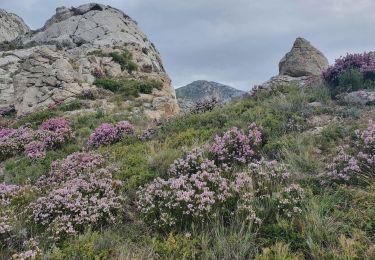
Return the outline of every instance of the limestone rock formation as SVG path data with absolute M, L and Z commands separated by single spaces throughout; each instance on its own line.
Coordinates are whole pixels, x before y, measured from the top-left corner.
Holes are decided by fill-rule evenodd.
M 322 71 L 328 67 L 328 61 L 324 54 L 310 44 L 311 43 L 303 38 L 297 38 L 294 43 L 291 51 L 286 54 L 282 59 L 279 64 L 279 75 L 286 75 L 294 77 L 309 76 L 317 76 L 321 75 Z
M 2 9 L 0 9 L 0 43 L 6 41 L 11 41 L 29 32 L 30 30 L 29 28 L 20 17 L 12 13 L 8 13 L 8 12 Z
M 93 84 L 96 77 L 157 80 L 163 82 L 163 88 L 159 90 L 154 89 L 151 94 L 142 95 L 135 101 L 125 100 L 129 107 L 134 103 L 145 102 L 142 110 L 147 115 L 154 118 L 167 117 L 179 112 L 174 90 L 161 61 L 160 55 L 153 45 L 139 29 L 135 21 L 121 11 L 108 6 L 97 4 L 86 4 L 76 8 L 69 8 L 63 7 L 57 8 L 56 13 L 41 29 L 17 39 L 16 43 L 24 48 L 0 52 L 0 107 L 15 106 L 18 115 L 28 113 L 47 106 L 76 99 L 85 91 L 97 89 Z M 109 54 L 121 54 L 126 53 L 130 55 L 136 69 L 129 70 L 125 68 Z M 110 105 L 106 107 L 114 107 Z

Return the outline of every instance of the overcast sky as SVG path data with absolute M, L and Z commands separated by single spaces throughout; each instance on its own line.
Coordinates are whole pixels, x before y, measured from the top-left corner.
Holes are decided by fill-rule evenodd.
M 164 64 L 176 87 L 182 86 L 198 79 L 212 80 L 246 90 L 250 89 L 255 84 L 260 84 L 278 73 L 278 63 L 284 54 L 289 51 L 295 38 L 299 36 L 306 38 L 326 55 L 331 63 L 338 57 L 349 52 L 359 52 L 375 50 L 375 0 L 103 0 L 98 3 L 107 4 L 122 10 L 138 22 L 141 30 L 145 32 L 161 53 Z M 76 6 L 89 2 L 78 0 L 0 0 L 0 8 L 19 14 L 32 29 L 40 28 L 48 18 L 52 16 L 57 6 Z

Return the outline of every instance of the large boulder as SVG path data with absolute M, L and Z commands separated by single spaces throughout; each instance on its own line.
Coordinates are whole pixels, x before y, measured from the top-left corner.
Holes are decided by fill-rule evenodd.
M 93 84 L 96 77 L 137 79 L 144 80 L 157 80 L 163 82 L 163 88 L 159 90 L 154 89 L 149 98 L 150 100 L 142 111 L 156 118 L 171 116 L 179 112 L 174 90 L 170 80 L 163 66 L 160 55 L 154 46 L 140 30 L 135 21 L 121 11 L 109 6 L 97 4 L 86 4 L 75 8 L 60 7 L 56 9 L 56 14 L 50 18 L 42 28 L 34 32 L 18 38 L 15 43 L 24 48 L 0 52 L 0 107 L 15 106 L 18 115 L 29 113 L 48 106 L 74 100 L 85 92 L 90 91 L 96 88 Z M 137 68 L 130 71 L 113 58 L 112 53 L 122 54 L 127 53 L 131 55 L 131 60 Z M 129 100 L 124 100 L 130 107 L 133 103 L 139 106 L 142 100 L 135 100 L 132 104 Z
M 30 32 L 29 28 L 20 17 L 12 13 L 8 13 L 8 12 L 2 9 L 0 9 L 0 43 L 6 41 L 11 41 L 17 38 L 18 37 Z
M 303 38 L 297 38 L 294 43 L 291 51 L 286 54 L 281 60 L 279 64 L 279 75 L 286 75 L 294 77 L 311 76 L 320 76 L 323 70 L 327 68 L 329 64 L 327 59 L 324 54 L 310 44 L 311 43 Z

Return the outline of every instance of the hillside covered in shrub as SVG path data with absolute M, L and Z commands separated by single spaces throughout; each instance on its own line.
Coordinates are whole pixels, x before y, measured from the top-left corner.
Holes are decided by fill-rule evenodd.
M 89 113 L 73 113 L 80 105 L 80 100 L 17 118 L 10 112 L 1 117 L 0 140 L 0 258 L 31 259 L 373 259 L 375 254 L 375 108 L 373 103 L 366 104 L 345 102 L 337 96 L 350 91 L 371 91 L 373 84 L 372 56 L 365 54 L 342 57 L 324 73 L 324 81 L 302 86 L 294 82 L 275 88 L 260 88 L 251 94 L 224 105 L 202 104 L 194 112 L 155 122 L 148 121 L 142 116 L 99 110 Z M 119 82 L 118 98 L 123 98 L 123 82 Z M 143 84 L 135 82 L 131 85 L 137 88 Z

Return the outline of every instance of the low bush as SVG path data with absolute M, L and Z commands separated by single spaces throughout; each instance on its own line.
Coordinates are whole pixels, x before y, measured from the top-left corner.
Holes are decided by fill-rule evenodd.
M 327 174 L 329 178 L 333 181 L 355 184 L 368 184 L 375 175 L 375 122 L 370 121 L 366 130 L 362 131 L 356 131 L 356 138 L 351 142 L 351 146 L 347 145 L 338 147 L 337 154 L 333 159 L 332 163 L 328 164 L 327 168 L 329 172 Z
M 98 79 L 93 83 L 97 86 L 111 91 L 115 93 L 118 93 L 128 98 L 137 97 L 141 94 L 151 94 L 153 89 L 157 89 L 160 90 L 163 86 L 162 82 L 154 80 L 142 81 L 135 80 L 117 79 Z
M 89 228 L 96 229 L 100 228 L 110 223 L 113 223 L 122 206 L 123 197 L 119 194 L 118 189 L 122 183 L 112 178 L 112 169 L 100 167 L 102 157 L 92 154 L 77 153 L 70 156 L 67 159 L 54 163 L 51 169 L 50 175 L 38 182 L 44 184 L 51 189 L 46 195 L 39 198 L 28 206 L 28 210 L 30 214 L 30 221 L 38 225 L 43 231 L 52 236 L 55 241 L 62 241 L 67 237 L 73 235 L 78 234 Z
M 107 123 L 103 123 L 97 128 L 95 130 L 90 136 L 88 143 L 89 146 L 98 147 L 106 145 L 114 144 L 115 143 L 122 139 L 124 135 L 134 134 L 134 126 L 128 122 L 126 121 L 121 121 L 115 125 Z
M 192 225 L 203 225 L 216 216 L 228 219 L 235 215 L 240 216 L 248 223 L 261 224 L 262 220 L 258 216 L 256 201 L 260 199 L 269 199 L 277 202 L 278 209 L 273 209 L 274 214 L 279 214 L 291 217 L 300 213 L 303 196 L 303 190 L 296 184 L 286 186 L 289 182 L 289 175 L 284 166 L 279 164 L 275 161 L 269 161 L 262 159 L 258 161 L 254 148 L 262 142 L 262 134 L 258 126 L 251 124 L 246 135 L 239 129 L 231 129 L 221 137 L 216 137 L 214 145 L 205 147 L 209 150 L 195 149 L 181 158 L 174 161 L 168 172 L 169 179 L 158 178 L 138 190 L 137 195 L 137 203 L 139 211 L 144 215 L 146 222 L 158 228 L 168 229 L 174 227 L 181 229 L 188 228 Z M 253 162 L 242 172 L 235 172 L 231 166 Z M 214 160 L 207 158 L 210 154 L 213 155 Z
M 335 64 L 329 67 L 323 74 L 324 77 L 328 84 L 331 89 L 331 91 L 334 96 L 344 92 L 353 91 L 374 85 L 374 84 L 370 82 L 375 81 L 375 55 L 372 53 L 365 53 L 361 54 L 348 54 L 344 57 L 335 60 Z

